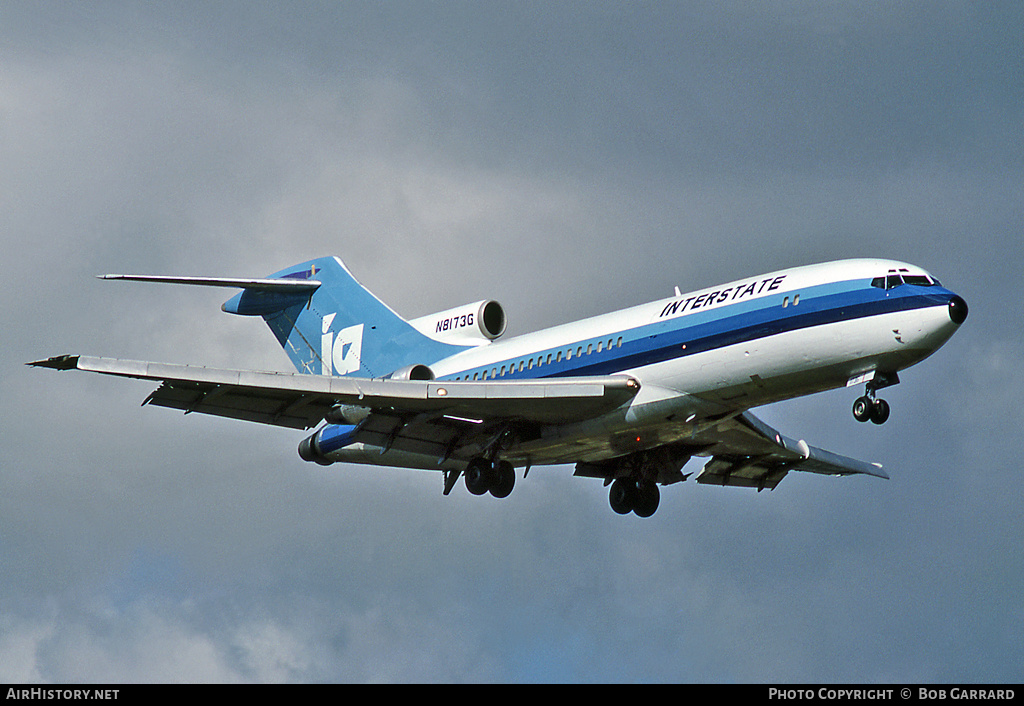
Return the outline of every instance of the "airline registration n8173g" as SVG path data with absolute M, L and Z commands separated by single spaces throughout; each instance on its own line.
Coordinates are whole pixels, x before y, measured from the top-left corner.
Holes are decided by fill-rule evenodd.
M 698 483 L 772 489 L 791 471 L 888 477 L 880 466 L 835 454 L 781 434 L 751 414 L 750 408 L 843 386 L 864 386 L 852 407 L 855 419 L 881 424 L 889 417 L 889 405 L 875 393 L 898 382 L 898 372 L 927 358 L 949 339 L 967 317 L 967 303 L 919 267 L 887 260 L 850 260 L 793 268 L 673 297 L 501 341 L 507 318 L 498 302 L 485 300 L 411 320 L 402 318 L 363 287 L 337 257 L 322 257 L 260 279 L 105 275 L 115 279 L 240 288 L 221 308 L 228 313 L 263 317 L 299 372 L 256 372 L 67 355 L 30 364 L 160 381 L 148 404 L 301 429 L 319 428 L 298 445 L 301 459 L 326 465 L 339 462 L 440 470 L 447 496 L 461 475 L 470 494 L 505 497 L 513 490 L 517 468 L 575 463 L 575 475 L 601 479 L 609 486 L 610 505 L 619 514 L 653 515 L 660 502 L 660 487 L 688 479 L 682 468 L 694 456 L 709 458 L 695 479 Z

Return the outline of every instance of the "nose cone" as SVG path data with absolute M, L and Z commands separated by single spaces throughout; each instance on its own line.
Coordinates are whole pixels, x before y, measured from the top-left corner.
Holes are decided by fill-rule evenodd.
M 954 296 L 949 300 L 948 309 L 950 318 L 955 324 L 960 325 L 965 321 L 968 315 L 968 306 L 965 300 L 959 296 Z

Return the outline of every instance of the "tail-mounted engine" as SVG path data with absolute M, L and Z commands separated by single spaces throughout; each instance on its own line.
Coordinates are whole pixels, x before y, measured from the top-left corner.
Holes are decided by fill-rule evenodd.
M 403 367 L 386 376 L 386 379 L 401 380 L 407 380 L 430 381 L 436 378 L 430 367 L 422 364 L 411 364 Z
M 507 321 L 503 307 L 498 302 L 491 300 L 483 300 L 477 302 L 421 317 L 409 322 L 418 331 L 436 340 L 458 345 L 482 345 L 500 337 L 505 332 Z

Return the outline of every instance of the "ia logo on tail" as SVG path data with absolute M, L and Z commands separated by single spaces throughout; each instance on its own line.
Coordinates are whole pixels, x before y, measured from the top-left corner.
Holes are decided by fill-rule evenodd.
M 323 375 L 332 375 L 331 366 L 333 366 L 333 374 L 344 375 L 358 371 L 361 365 L 361 353 L 363 330 L 364 324 L 359 324 L 345 328 L 338 332 L 336 336 L 329 330 L 336 314 L 329 314 L 322 319 L 321 358 Z

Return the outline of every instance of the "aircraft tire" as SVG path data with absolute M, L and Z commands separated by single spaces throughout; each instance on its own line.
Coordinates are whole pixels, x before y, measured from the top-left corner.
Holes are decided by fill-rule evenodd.
M 880 425 L 885 423 L 888 419 L 890 415 L 890 406 L 884 399 L 875 399 L 871 407 L 870 418 L 873 423 Z
M 496 498 L 505 498 L 512 492 L 515 482 L 515 470 L 511 463 L 507 461 L 500 461 L 495 464 L 494 471 L 494 481 L 489 489 L 491 494 Z
M 657 510 L 660 503 L 660 490 L 655 482 L 644 482 L 637 485 L 637 496 L 634 505 L 633 512 L 639 517 L 646 518 L 652 516 Z
M 611 486 L 609 493 L 609 501 L 614 513 L 624 515 L 634 510 L 638 494 L 637 486 L 631 481 L 627 479 L 621 478 L 614 481 Z
M 854 402 L 853 409 L 853 415 L 856 420 L 860 422 L 866 422 L 872 418 L 874 406 L 871 399 L 865 396 L 859 398 Z
M 485 458 L 478 457 L 471 460 L 464 471 L 466 488 L 473 495 L 483 495 L 491 488 L 492 466 Z

